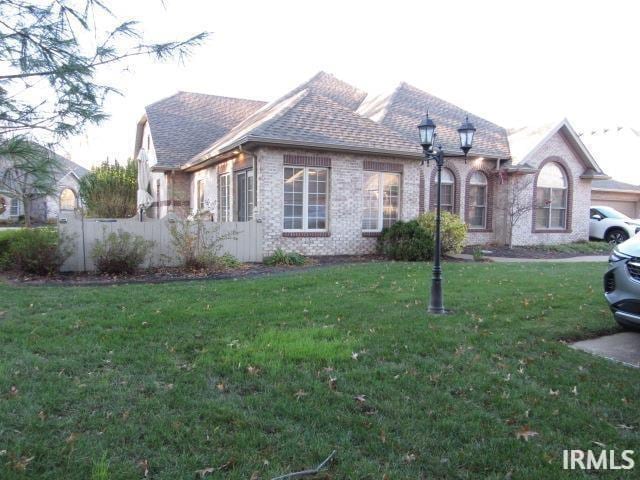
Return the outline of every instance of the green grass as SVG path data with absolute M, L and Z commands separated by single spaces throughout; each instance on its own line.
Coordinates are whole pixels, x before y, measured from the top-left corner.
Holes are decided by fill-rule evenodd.
M 209 478 L 249 479 L 255 471 L 263 479 L 317 465 L 335 448 L 338 454 L 330 469 L 331 478 L 388 479 L 431 478 L 577 478 L 561 469 L 563 449 L 598 449 L 636 449 L 640 440 L 640 371 L 569 349 L 561 340 L 617 330 L 601 294 L 602 264 L 445 264 L 445 301 L 456 313 L 440 317 L 425 316 L 425 300 L 430 272 L 426 264 L 383 263 L 328 268 L 258 279 L 102 287 L 0 287 L 0 453 L 0 479 L 117 479 L 142 478 L 145 459 L 152 479 L 193 479 L 197 470 L 232 464 Z M 516 432 L 526 426 L 539 433 L 527 442 L 516 439 Z M 604 478 L 624 478 L 625 471 L 603 473 Z M 365 404 L 353 399 L 365 394 Z
M 577 242 L 565 244 L 551 245 L 539 245 L 534 248 L 541 250 L 566 253 L 577 253 L 587 255 L 608 255 L 611 251 L 613 247 L 604 241 L 586 241 L 582 242 Z

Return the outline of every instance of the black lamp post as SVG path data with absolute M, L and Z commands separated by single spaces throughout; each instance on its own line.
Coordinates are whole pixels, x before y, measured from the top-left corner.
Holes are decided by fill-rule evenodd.
M 444 162 L 444 152 L 441 145 L 435 147 L 436 131 L 436 125 L 429 117 L 427 112 L 426 118 L 418 126 L 420 137 L 420 142 L 423 148 L 425 158 L 428 166 L 430 160 L 435 160 L 437 168 L 436 224 L 435 243 L 435 254 L 431 290 L 431 295 L 428 312 L 435 314 L 442 314 L 446 313 L 443 302 L 441 275 L 441 173 Z M 460 147 L 464 154 L 466 163 L 467 154 L 472 146 L 474 134 L 476 130 L 474 126 L 469 121 L 467 116 L 464 123 L 458 128 L 460 142 Z

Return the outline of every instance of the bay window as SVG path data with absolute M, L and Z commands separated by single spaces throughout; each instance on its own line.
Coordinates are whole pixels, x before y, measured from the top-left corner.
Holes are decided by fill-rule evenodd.
M 396 173 L 389 173 L 365 171 L 364 176 L 363 201 L 363 210 L 362 231 L 376 232 L 390 226 L 394 223 L 399 220 L 400 188 L 400 174 Z
M 288 230 L 315 231 L 327 230 L 328 168 L 287 166 L 284 169 L 284 208 L 283 229 Z

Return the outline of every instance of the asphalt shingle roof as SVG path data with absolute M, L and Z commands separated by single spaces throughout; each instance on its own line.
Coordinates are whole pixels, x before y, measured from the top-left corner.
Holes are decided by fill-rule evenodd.
M 217 96 L 187 92 L 180 92 L 172 96 L 152 104 L 146 107 L 146 112 L 153 139 L 158 166 L 176 167 L 186 162 L 192 157 L 223 136 L 244 119 L 263 106 L 266 102 Z
M 467 115 L 476 128 L 472 153 L 478 155 L 483 155 L 501 158 L 509 158 L 510 154 L 506 130 L 499 126 L 480 117 L 474 115 L 446 101 L 403 82 L 388 96 L 376 97 L 365 101 L 359 109 L 359 113 L 378 122 L 383 125 L 400 133 L 413 142 L 418 142 L 418 135 L 417 126 L 428 110 L 430 118 L 436 123 L 437 144 L 441 144 L 446 152 L 455 153 L 460 153 L 458 129 Z
M 438 141 L 448 153 L 460 153 L 457 129 L 468 112 L 403 82 L 391 95 L 369 100 L 366 93 L 324 72 L 320 72 L 307 81 L 272 103 L 183 92 L 155 103 L 146 108 L 159 166 L 176 167 L 187 164 L 191 165 L 248 141 L 266 141 L 341 148 L 416 155 L 422 154 L 417 137 L 417 126 L 427 109 L 437 125 Z M 472 153 L 506 159 L 510 156 L 506 130 L 477 116 L 468 115 L 477 129 Z
M 356 113 L 346 106 L 339 104 L 335 101 L 322 95 L 315 88 L 308 88 L 268 105 L 250 117 L 205 151 L 196 156 L 193 160 L 204 159 L 234 147 L 244 141 L 266 141 L 305 144 L 320 146 L 373 150 L 420 155 L 421 149 L 416 142 L 410 142 L 401 135 Z
M 640 186 L 622 182 L 615 180 L 612 179 L 608 180 L 596 180 L 592 182 L 592 188 L 600 189 L 615 190 L 638 191 L 636 192 L 640 193 Z

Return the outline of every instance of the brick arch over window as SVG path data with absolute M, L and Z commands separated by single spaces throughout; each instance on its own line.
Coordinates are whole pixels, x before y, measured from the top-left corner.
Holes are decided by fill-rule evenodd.
M 453 162 L 444 164 L 443 169 L 448 169 L 454 175 L 454 190 L 453 209 L 453 213 L 458 214 L 460 213 L 460 191 L 461 189 L 460 174 Z M 437 168 L 435 165 L 430 174 L 429 195 L 429 210 L 436 211 L 436 182 Z
M 551 156 L 542 161 L 538 167 L 538 171 L 535 176 L 533 187 L 532 204 L 532 233 L 572 233 L 573 196 L 573 177 L 570 169 L 565 161 L 561 157 L 555 156 Z M 547 163 L 554 163 L 560 167 L 564 174 L 567 182 L 566 208 L 565 229 L 540 229 L 536 227 L 537 215 L 537 211 L 536 207 L 537 201 L 537 188 L 539 175 L 543 168 Z
M 475 172 L 482 172 L 485 176 L 487 181 L 486 204 L 486 213 L 485 228 L 480 228 L 468 227 L 469 231 L 476 232 L 493 232 L 493 204 L 495 188 L 495 174 L 486 167 L 484 167 L 471 169 L 466 177 L 465 186 L 465 223 L 469 224 L 470 195 L 469 195 L 471 178 Z

